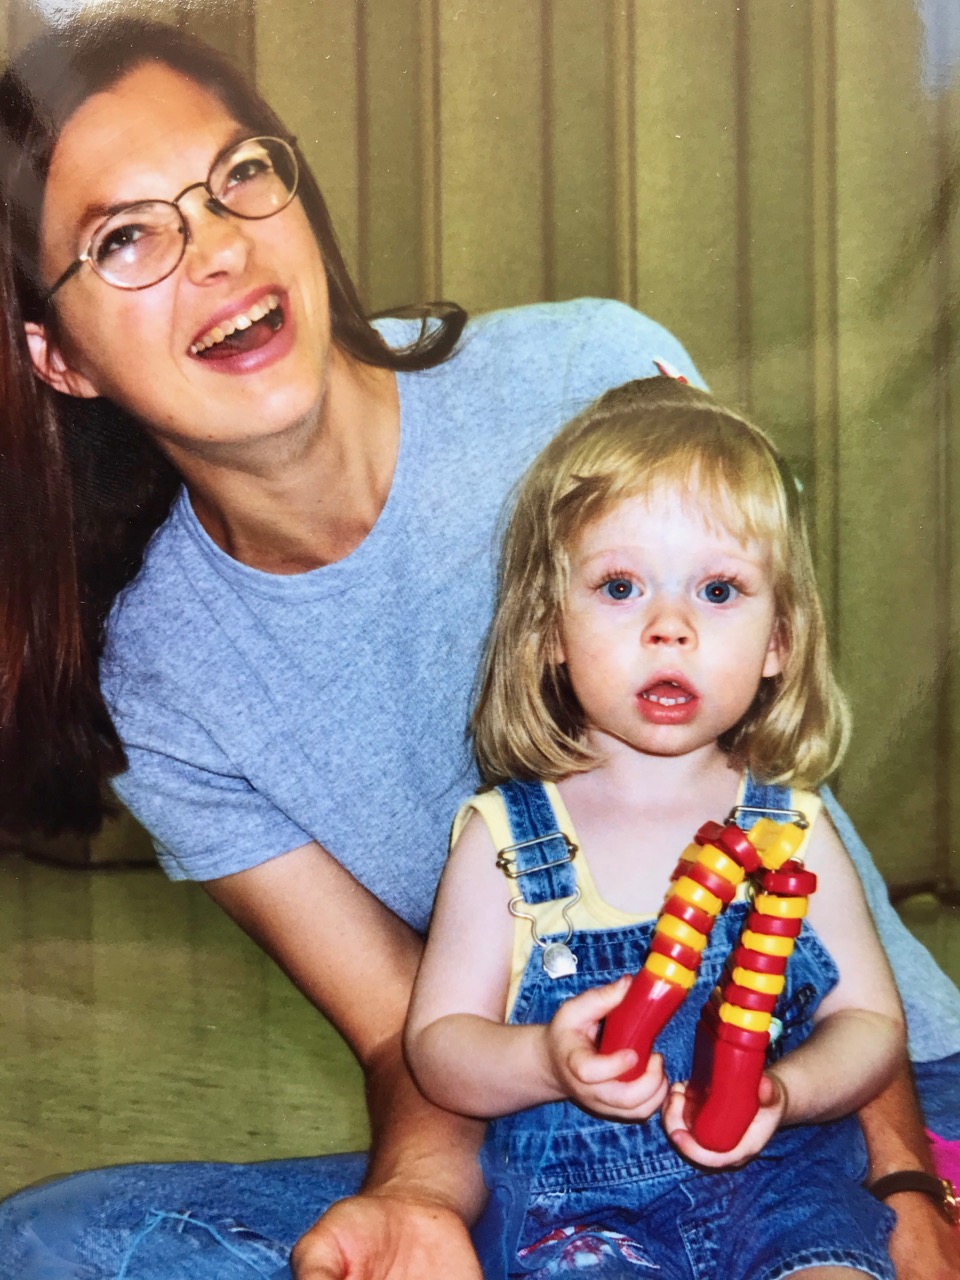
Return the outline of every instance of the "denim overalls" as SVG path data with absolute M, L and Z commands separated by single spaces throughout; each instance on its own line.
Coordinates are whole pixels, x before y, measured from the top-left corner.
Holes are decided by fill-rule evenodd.
M 857 1118 L 781 1130 L 758 1157 L 743 1169 L 708 1174 L 687 1163 L 669 1144 L 657 1115 L 639 1125 L 597 1119 L 567 1101 L 535 1107 L 492 1123 L 481 1158 L 492 1199 L 476 1233 L 488 1280 L 531 1275 L 541 1280 L 583 1269 L 595 1280 L 779 1280 L 809 1266 L 846 1265 L 882 1280 L 894 1280 L 886 1246 L 894 1214 L 860 1186 L 867 1170 L 865 1147 Z M 543 949 L 533 944 L 510 1020 L 516 1023 L 546 1023 L 563 1000 L 639 969 L 651 940 L 653 919 L 629 926 L 574 932 L 568 944 L 578 960 L 575 974 L 552 978 L 544 970 Z M 528 904 L 564 899 L 576 892 L 576 859 L 571 860 L 543 785 L 513 782 L 501 788 L 517 850 L 517 890 Z M 748 904 L 734 902 L 715 923 L 694 989 L 655 1043 L 671 1081 L 688 1078 L 696 1021 L 741 930 Z M 837 967 L 806 922 L 787 971 L 787 984 L 776 1011 L 784 1029 L 771 1058 L 796 1046 L 810 1033 L 812 1013 L 837 980 Z M 791 797 L 785 788 L 761 787 L 748 779 L 743 805 L 782 817 Z M 746 830 L 762 815 L 755 812 L 737 818 Z

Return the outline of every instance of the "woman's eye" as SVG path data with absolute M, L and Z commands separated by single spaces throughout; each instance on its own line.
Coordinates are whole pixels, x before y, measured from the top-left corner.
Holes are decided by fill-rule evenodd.
M 96 260 L 101 263 L 113 255 L 130 250 L 145 237 L 151 235 L 151 229 L 141 224 L 132 223 L 115 227 L 109 230 L 98 243 L 96 249 Z
M 632 598 L 637 591 L 636 585 L 630 579 L 623 577 L 614 577 L 601 584 L 600 591 L 611 600 L 620 601 Z
M 730 601 L 738 592 L 733 583 L 725 579 L 714 579 L 703 586 L 698 593 L 700 598 L 711 604 L 724 604 Z
M 271 172 L 273 168 L 265 157 L 248 157 L 232 165 L 227 174 L 224 184 L 224 191 L 229 190 L 255 180 Z

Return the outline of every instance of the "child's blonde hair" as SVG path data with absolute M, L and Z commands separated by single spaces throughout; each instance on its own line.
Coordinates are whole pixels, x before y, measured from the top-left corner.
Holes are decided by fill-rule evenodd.
M 666 376 L 632 382 L 609 392 L 570 422 L 536 459 L 520 483 L 503 545 L 498 606 L 487 645 L 472 726 L 477 759 L 484 782 L 495 784 L 512 777 L 554 780 L 596 767 L 600 760 L 586 740 L 584 718 L 556 653 L 569 573 L 569 553 L 584 528 L 625 499 L 645 496 L 665 485 L 742 543 L 755 542 L 769 550 L 783 665 L 781 675 L 764 679 L 749 712 L 720 739 L 721 746 L 758 779 L 813 787 L 838 765 L 849 735 L 846 704 L 833 676 L 822 611 L 795 481 L 768 438 L 740 415 L 721 406 L 708 393 Z

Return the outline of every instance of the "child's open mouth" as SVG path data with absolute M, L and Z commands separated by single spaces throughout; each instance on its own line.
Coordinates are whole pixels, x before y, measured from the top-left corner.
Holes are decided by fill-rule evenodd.
M 653 724 L 683 724 L 696 714 L 699 703 L 699 696 L 692 688 L 677 680 L 666 678 L 662 678 L 654 681 L 639 692 L 637 696 L 637 705 L 644 719 Z
M 693 700 L 694 695 L 675 681 L 661 681 L 641 691 L 640 697 L 644 699 L 662 706 L 669 707 L 685 704 Z
M 189 347 L 190 354 L 201 359 L 226 358 L 256 350 L 266 344 L 284 325 L 284 314 L 280 298 L 277 294 L 270 294 L 263 297 L 246 310 L 212 327 Z

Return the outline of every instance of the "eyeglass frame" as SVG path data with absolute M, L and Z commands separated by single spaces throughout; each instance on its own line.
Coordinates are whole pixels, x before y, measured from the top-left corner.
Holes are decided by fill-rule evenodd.
M 95 274 L 109 286 L 128 292 L 141 291 L 160 283 L 171 276 L 183 260 L 190 237 L 189 225 L 179 206 L 185 196 L 199 188 L 207 191 L 206 207 L 246 221 L 260 221 L 271 217 L 287 208 L 295 197 L 299 186 L 300 167 L 295 148 L 296 138 L 256 134 L 226 145 L 213 159 L 205 180 L 191 183 L 171 200 L 155 199 L 137 200 L 118 207 L 98 224 L 92 233 L 84 251 L 69 265 L 42 297 L 41 306 L 46 307 L 56 292 L 88 262 Z M 181 246 L 179 255 L 169 270 L 155 280 L 139 285 L 124 285 L 108 279 L 98 270 L 91 253 L 95 241 L 106 223 L 129 209 L 134 209 L 146 204 L 167 205 L 175 210 L 180 221 L 181 233 Z M 288 152 L 293 166 L 293 183 L 286 202 L 268 213 L 259 215 L 242 214 L 232 209 L 213 194 L 209 185 L 212 174 L 220 162 L 233 151 L 255 141 L 279 142 Z

